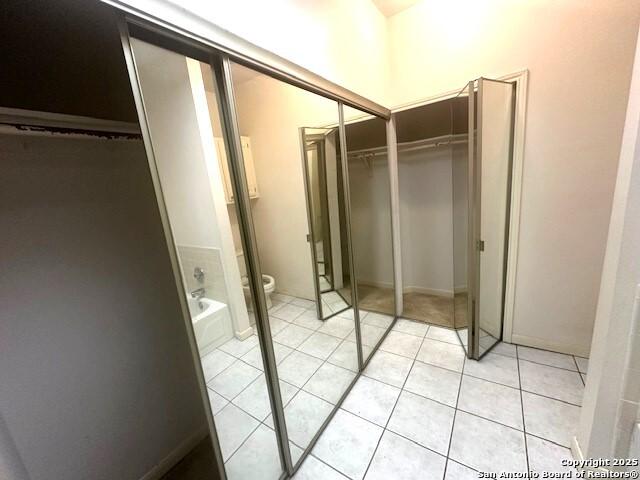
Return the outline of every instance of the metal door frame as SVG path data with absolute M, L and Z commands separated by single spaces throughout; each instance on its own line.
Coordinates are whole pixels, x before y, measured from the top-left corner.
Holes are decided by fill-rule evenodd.
M 308 241 L 311 253 L 315 296 L 316 296 L 316 312 L 318 320 L 323 320 L 323 311 L 322 306 L 321 291 L 319 283 L 317 257 L 317 253 L 315 243 L 315 229 L 314 227 L 310 184 L 309 179 L 309 174 L 308 161 L 305 137 L 305 129 L 308 127 L 299 127 L 299 136 L 303 174 L 305 195 L 305 203 L 306 207 L 309 236 Z
M 505 306 L 508 259 L 508 237 L 510 229 L 510 209 L 513 172 L 515 113 L 515 108 L 517 91 L 515 82 L 480 77 L 469 83 L 469 153 L 468 205 L 469 213 L 468 226 L 469 230 L 468 241 L 468 292 L 472 294 L 472 300 L 467 302 L 468 316 L 471 320 L 471 325 L 467 328 L 471 335 L 468 341 L 468 358 L 479 360 L 492 350 L 502 339 L 504 327 Z M 505 231 L 505 248 L 503 262 L 503 283 L 500 336 L 492 345 L 483 352 L 480 351 L 480 271 L 482 244 L 481 218 L 482 204 L 481 200 L 482 188 L 481 174 L 482 170 L 483 95 L 484 89 L 484 81 L 508 84 L 512 86 L 509 156 L 509 166 L 507 190 L 507 209 Z M 473 279 L 473 283 L 469 285 L 469 279 Z M 473 103 L 476 97 L 478 102 Z M 475 87 L 477 82 L 477 93 Z

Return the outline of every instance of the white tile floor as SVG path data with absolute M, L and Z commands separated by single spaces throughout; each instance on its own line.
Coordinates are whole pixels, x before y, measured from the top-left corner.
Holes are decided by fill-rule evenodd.
M 297 461 L 357 374 L 357 353 L 355 341 L 353 312 L 349 310 L 325 321 L 317 320 L 314 301 L 275 293 L 269 315 L 278 372 L 293 460 Z M 202 358 L 212 410 L 229 479 L 277 479 L 281 472 L 273 423 L 260 349 L 256 334 L 242 341 L 233 338 Z M 390 316 L 361 312 L 362 328 L 367 330 L 365 354 L 369 353 L 393 320 Z M 324 299 L 331 309 L 339 309 L 343 300 L 330 295 Z M 325 472 L 326 468 L 337 474 L 324 464 L 307 467 L 312 472 Z M 331 478 L 325 474 L 320 478 Z
M 570 457 L 569 444 L 578 418 L 588 359 L 501 343 L 480 362 L 468 360 L 452 331 L 403 319 L 399 319 L 294 478 L 299 479 L 440 479 L 453 480 L 478 478 L 477 471 L 564 471 L 560 460 Z
M 299 479 L 442 479 L 451 480 L 477 478 L 477 471 L 563 470 L 561 459 L 570 457 L 569 444 L 578 418 L 588 359 L 506 344 L 497 345 L 481 362 L 467 360 L 453 331 L 409 320 L 399 319 L 294 478 Z M 357 373 L 354 325 L 349 311 L 324 322 L 315 319 L 314 305 L 292 297 L 277 295 L 269 314 L 292 454 L 295 463 Z M 230 480 L 249 478 L 277 479 L 281 472 L 257 337 L 253 336 L 243 342 L 233 339 L 202 359 L 216 425 Z M 392 319 L 365 311 L 362 317 L 363 340 L 369 353 Z

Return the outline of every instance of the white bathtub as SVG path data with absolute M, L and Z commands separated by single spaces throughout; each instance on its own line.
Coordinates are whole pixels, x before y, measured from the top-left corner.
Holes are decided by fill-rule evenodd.
M 198 301 L 187 294 L 189 308 L 195 335 L 199 352 L 201 356 L 206 354 L 232 337 L 232 330 L 230 313 L 226 304 L 207 298 L 202 298 Z

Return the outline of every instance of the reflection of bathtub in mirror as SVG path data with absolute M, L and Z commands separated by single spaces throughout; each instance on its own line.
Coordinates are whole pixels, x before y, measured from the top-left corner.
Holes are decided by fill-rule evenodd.
M 198 348 L 200 356 L 206 354 L 232 337 L 231 318 L 227 305 L 221 302 L 204 297 L 199 299 L 193 298 L 187 293 L 188 304 Z

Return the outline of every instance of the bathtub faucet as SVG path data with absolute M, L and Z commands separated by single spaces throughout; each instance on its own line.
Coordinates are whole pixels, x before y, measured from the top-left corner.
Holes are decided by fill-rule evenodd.
M 205 296 L 205 289 L 201 287 L 191 292 L 190 294 L 192 298 L 199 300 Z

